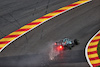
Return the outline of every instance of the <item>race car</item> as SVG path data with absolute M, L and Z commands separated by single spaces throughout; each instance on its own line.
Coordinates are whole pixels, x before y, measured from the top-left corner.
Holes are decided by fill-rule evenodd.
M 63 50 L 70 49 L 71 51 L 72 47 L 74 47 L 74 46 L 79 44 L 79 41 L 76 39 L 75 38 L 72 42 L 72 40 L 68 38 L 65 38 L 57 42 L 55 42 L 54 49 L 58 51 Z

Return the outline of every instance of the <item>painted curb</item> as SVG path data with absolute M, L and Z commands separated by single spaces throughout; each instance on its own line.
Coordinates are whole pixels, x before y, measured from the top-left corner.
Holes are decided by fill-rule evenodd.
M 59 15 L 61 15 L 61 14 L 70 10 L 81 5 L 89 2 L 93 0 L 81 0 L 79 1 L 78 1 L 74 3 L 67 6 L 61 8 L 57 10 L 43 16 L 38 19 L 35 20 L 28 24 L 13 32 L 1 39 L 0 40 L 0 52 L 11 43 L 17 39 L 25 34 L 30 31 L 37 27 L 43 23 Z
M 85 47 L 85 52 L 86 58 L 90 66 L 93 67 L 100 66 L 100 60 L 97 53 L 97 46 L 100 40 L 100 29 L 89 41 L 87 44 L 86 49 Z

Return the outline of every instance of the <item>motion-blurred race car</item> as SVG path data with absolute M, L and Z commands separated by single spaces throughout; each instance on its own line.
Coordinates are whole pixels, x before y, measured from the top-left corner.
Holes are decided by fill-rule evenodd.
M 70 49 L 71 51 L 72 47 L 74 47 L 76 45 L 80 44 L 79 43 L 77 39 L 74 39 L 73 41 L 68 38 L 65 38 L 55 43 L 54 48 L 55 50 L 60 51 L 58 50 L 63 50 Z

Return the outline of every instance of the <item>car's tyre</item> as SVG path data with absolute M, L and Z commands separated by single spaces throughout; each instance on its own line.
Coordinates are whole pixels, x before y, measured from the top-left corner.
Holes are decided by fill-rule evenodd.
M 73 48 L 69 47 L 70 50 Z
M 79 41 L 76 39 L 75 38 L 74 43 L 75 45 L 79 45 Z
M 71 50 L 72 48 L 72 46 L 68 45 L 68 49 Z

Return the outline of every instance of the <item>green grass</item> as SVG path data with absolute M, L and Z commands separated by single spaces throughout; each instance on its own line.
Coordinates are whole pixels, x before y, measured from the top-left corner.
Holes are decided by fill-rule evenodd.
M 97 47 L 97 52 L 100 59 L 100 40 Z M 96 66 L 99 67 L 100 67 L 100 66 Z
M 100 66 L 96 66 L 96 67 L 100 67 Z
M 97 52 L 99 56 L 100 59 L 100 40 L 97 47 Z

